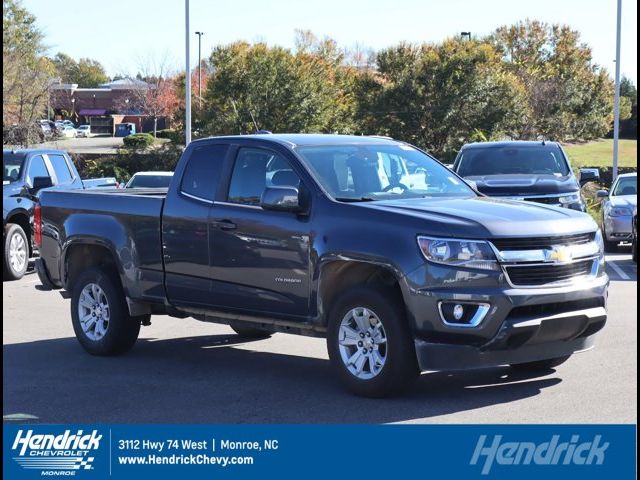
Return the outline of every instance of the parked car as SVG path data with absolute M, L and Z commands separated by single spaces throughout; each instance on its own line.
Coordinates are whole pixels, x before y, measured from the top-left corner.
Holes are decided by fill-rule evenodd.
M 73 138 L 77 137 L 77 130 L 74 128 L 68 125 L 63 125 L 60 131 L 59 130 L 60 135 L 66 138 Z
M 628 242 L 632 240 L 632 219 L 633 211 L 637 205 L 637 173 L 620 174 L 613 183 L 610 194 L 607 190 L 598 190 L 597 197 L 603 199 L 602 204 L 602 227 L 606 250 L 610 252 L 615 252 L 620 242 Z
M 52 137 L 54 133 L 52 128 L 48 120 L 39 120 L 38 124 L 42 132 L 42 134 L 44 138 L 44 140 L 46 140 Z
M 159 171 L 148 171 L 146 172 L 138 172 L 132 176 L 125 186 L 125 188 L 168 188 L 170 184 L 173 172 Z
M 632 221 L 632 260 L 637 263 L 637 211 L 637 207 L 634 209 Z
M 473 143 L 464 145 L 457 156 L 454 165 L 454 171 L 467 180 L 472 182 L 480 192 L 490 196 L 506 199 L 523 200 L 568 208 L 580 211 L 586 211 L 586 205 L 581 195 L 579 182 L 573 173 L 567 157 L 559 143 L 552 142 L 514 141 Z
M 32 255 L 34 250 L 34 237 L 33 222 L 34 206 L 40 192 L 47 187 L 71 189 L 82 188 L 82 182 L 69 156 L 64 151 L 50 150 L 3 150 L 3 201 L 4 247 L 3 256 L 4 278 L 14 280 L 21 278 L 27 270 L 28 260 Z
M 35 265 L 44 288 L 65 288 L 71 295 L 71 318 L 78 341 L 92 355 L 112 355 L 132 348 L 142 325 L 149 324 L 151 314 L 166 314 L 228 324 L 242 337 L 265 338 L 276 332 L 326 337 L 332 367 L 347 389 L 360 395 L 381 396 L 407 387 L 421 370 L 467 369 L 509 364 L 518 369 L 543 370 L 562 364 L 575 352 L 589 349 L 606 320 L 605 305 L 609 280 L 605 272 L 601 233 L 592 218 L 579 212 L 521 202 L 505 202 L 480 196 L 455 174 L 418 148 L 391 140 L 357 136 L 273 134 L 210 138 L 191 142 L 180 159 L 168 192 L 137 190 L 126 192 L 100 190 L 43 192 L 40 200 L 41 254 Z M 402 184 L 384 188 L 375 159 L 391 157 L 403 162 L 408 169 L 424 169 L 430 183 L 412 188 Z
M 120 188 L 120 184 L 115 177 L 103 177 L 105 178 L 84 179 L 82 180 L 83 184 L 86 189 L 99 188 Z
M 86 138 L 91 137 L 91 129 L 90 125 L 80 125 L 77 130 L 77 136 L 80 137 L 84 137 Z

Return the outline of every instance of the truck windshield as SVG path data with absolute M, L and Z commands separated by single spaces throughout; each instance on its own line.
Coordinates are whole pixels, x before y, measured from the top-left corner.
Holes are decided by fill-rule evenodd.
M 299 147 L 297 151 L 302 159 L 310 168 L 318 182 L 337 200 L 346 201 L 368 201 L 395 198 L 444 197 L 467 197 L 476 196 L 472 189 L 452 172 L 427 155 L 408 145 L 374 145 L 331 145 Z
M 25 155 L 23 155 L 12 153 L 3 153 L 3 186 L 14 182 L 20 179 L 24 162 Z
M 566 176 L 570 173 L 569 167 L 558 145 L 544 145 L 540 144 L 533 146 L 492 146 L 468 148 L 462 151 L 458 160 L 457 173 L 463 177 L 516 174 Z

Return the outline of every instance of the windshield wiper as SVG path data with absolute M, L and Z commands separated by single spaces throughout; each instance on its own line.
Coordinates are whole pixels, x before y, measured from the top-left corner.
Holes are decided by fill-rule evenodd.
M 336 200 L 344 202 L 364 202 L 373 201 L 376 199 L 369 197 L 364 196 L 362 197 L 335 197 L 335 201 Z

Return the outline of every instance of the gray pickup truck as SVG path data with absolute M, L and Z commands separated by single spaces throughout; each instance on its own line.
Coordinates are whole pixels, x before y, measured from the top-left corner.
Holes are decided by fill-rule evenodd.
M 72 324 L 79 342 L 90 354 L 111 355 L 129 350 L 152 315 L 163 314 L 228 324 L 241 336 L 265 338 L 276 332 L 326 337 L 331 366 L 347 389 L 360 395 L 381 396 L 406 388 L 420 371 L 477 368 L 508 364 L 520 369 L 548 369 L 593 346 L 594 336 L 605 324 L 608 280 L 604 267 L 602 235 L 590 216 L 571 209 L 484 197 L 427 154 L 408 144 L 381 138 L 328 135 L 278 135 L 213 137 L 191 143 L 179 161 L 169 189 L 43 191 L 35 216 L 41 255 L 36 264 L 41 283 L 50 288 L 64 288 L 70 292 Z

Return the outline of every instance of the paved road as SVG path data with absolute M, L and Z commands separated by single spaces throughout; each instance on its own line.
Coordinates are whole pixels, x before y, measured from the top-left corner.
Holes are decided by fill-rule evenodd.
M 323 340 L 279 334 L 268 340 L 241 342 L 228 327 L 166 317 L 154 317 L 152 326 L 143 328 L 139 342 L 129 354 L 114 359 L 87 356 L 74 339 L 69 316 L 69 303 L 56 292 L 36 291 L 37 279 L 33 273 L 18 282 L 3 283 L 3 415 L 27 414 L 38 418 L 32 421 L 51 423 L 63 422 L 136 423 L 146 422 L 191 423 L 382 423 L 393 422 L 426 423 L 516 423 L 523 422 L 594 423 L 637 422 L 637 270 L 627 254 L 611 256 L 610 320 L 599 336 L 596 349 L 579 355 L 550 373 L 535 377 L 518 374 L 505 367 L 470 372 L 424 373 L 413 391 L 401 398 L 378 400 L 362 399 L 344 394 L 331 375 Z

